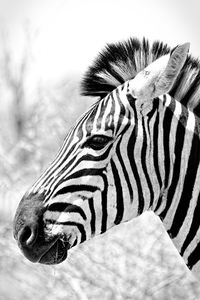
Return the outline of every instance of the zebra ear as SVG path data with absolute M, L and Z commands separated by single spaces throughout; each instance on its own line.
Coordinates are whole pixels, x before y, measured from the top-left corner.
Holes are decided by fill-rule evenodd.
M 142 71 L 137 74 L 135 78 L 130 81 L 130 91 L 133 96 L 139 100 L 143 101 L 154 98 L 167 93 L 173 85 L 176 79 L 186 60 L 189 49 L 190 43 L 186 43 L 176 47 L 171 54 L 166 55 L 161 57 L 149 65 Z

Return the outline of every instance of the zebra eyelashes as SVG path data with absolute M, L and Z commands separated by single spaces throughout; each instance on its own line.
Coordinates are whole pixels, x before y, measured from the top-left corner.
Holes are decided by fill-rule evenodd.
M 90 148 L 94 150 L 100 150 L 106 147 L 108 143 L 112 141 L 113 140 L 112 137 L 111 137 L 104 135 L 96 134 L 98 135 L 93 135 L 88 138 L 84 143 L 82 146 L 82 148 Z

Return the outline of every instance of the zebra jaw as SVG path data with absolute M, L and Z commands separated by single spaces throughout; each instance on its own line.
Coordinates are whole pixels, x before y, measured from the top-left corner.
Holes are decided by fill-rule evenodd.
M 59 239 L 57 239 L 55 243 L 42 255 L 38 262 L 44 264 L 52 265 L 54 264 L 58 264 L 64 261 L 67 257 L 68 250 L 69 244 L 65 243 L 63 240 Z

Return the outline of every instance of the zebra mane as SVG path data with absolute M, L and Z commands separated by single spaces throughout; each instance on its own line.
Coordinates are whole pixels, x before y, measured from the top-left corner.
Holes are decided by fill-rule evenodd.
M 81 95 L 104 97 L 118 86 L 122 84 L 126 81 L 135 77 L 137 73 L 144 69 L 148 65 L 156 59 L 173 51 L 168 45 L 156 40 L 151 46 L 147 39 L 143 38 L 142 42 L 136 38 L 131 38 L 126 41 L 113 44 L 109 44 L 106 46 L 86 72 L 81 84 Z M 174 84 L 169 93 L 173 97 L 194 112 L 198 116 L 200 117 L 200 64 L 199 60 L 188 55 L 187 59 Z

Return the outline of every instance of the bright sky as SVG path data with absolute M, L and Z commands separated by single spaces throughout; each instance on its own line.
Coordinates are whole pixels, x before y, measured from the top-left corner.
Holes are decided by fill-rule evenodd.
M 15 14 L 15 21 L 11 20 L 14 28 L 16 45 L 20 39 L 17 33 L 17 25 L 24 19 L 31 19 L 31 28 L 38 31 L 37 37 L 35 41 L 34 55 L 37 74 L 46 80 L 54 81 L 72 73 L 83 73 L 92 60 L 107 42 L 112 42 L 125 39 L 131 36 L 141 37 L 145 36 L 151 40 L 158 39 L 168 43 L 173 46 L 183 42 L 191 42 L 191 52 L 196 56 L 200 56 L 200 39 L 199 35 L 200 21 L 199 15 L 200 9 L 200 0 L 136 0 L 58 0 L 22 1 L 22 5 L 17 6 L 11 5 L 10 14 L 10 19 Z M 13 4 L 12 0 L 8 0 Z

